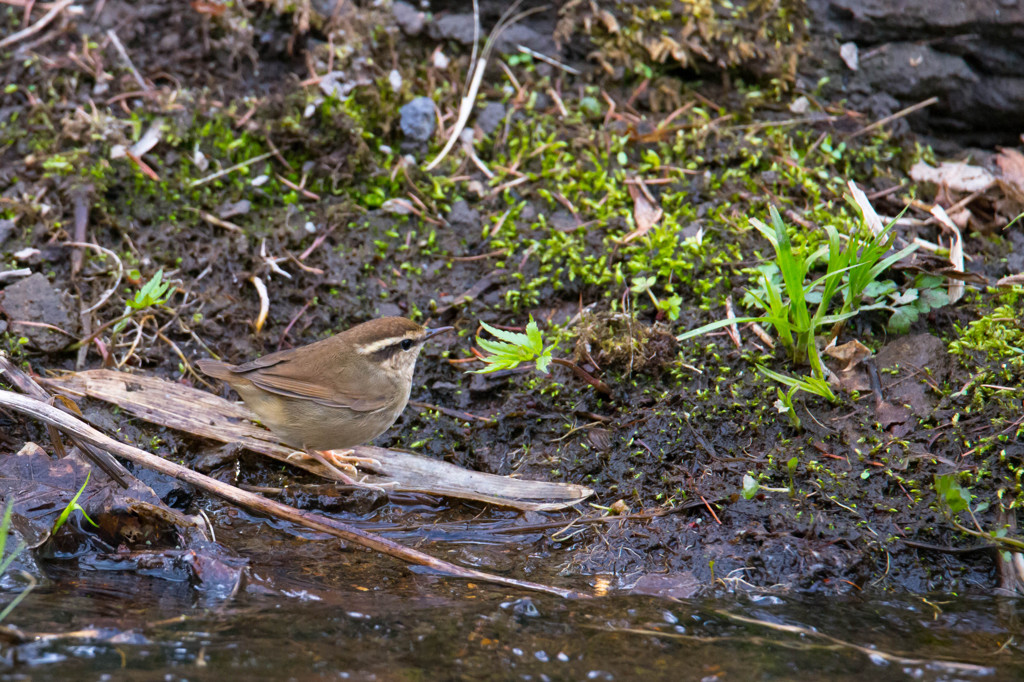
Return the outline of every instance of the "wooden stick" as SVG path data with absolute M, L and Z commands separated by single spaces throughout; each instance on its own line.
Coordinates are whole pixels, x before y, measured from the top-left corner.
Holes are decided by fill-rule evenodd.
M 38 21 L 34 24 L 20 31 L 10 35 L 0 41 L 0 49 L 3 49 L 40 31 L 44 28 L 61 12 L 73 3 L 73 0 L 60 0 Z
M 286 520 L 380 552 L 410 563 L 427 567 L 449 576 L 486 582 L 551 594 L 565 598 L 587 598 L 588 594 L 486 573 L 447 562 L 373 534 L 363 531 L 322 515 L 293 508 L 221 482 L 159 457 L 113 439 L 68 414 L 39 401 L 8 391 L 0 391 L 0 406 L 7 407 L 54 426 L 77 438 L 97 446 L 139 465 L 172 477 L 251 511 Z

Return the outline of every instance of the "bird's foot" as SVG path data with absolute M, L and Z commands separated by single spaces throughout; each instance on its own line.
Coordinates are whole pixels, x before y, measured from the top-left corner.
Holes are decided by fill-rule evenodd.
M 357 474 L 356 466 L 362 464 L 381 466 L 380 462 L 374 458 L 354 456 L 354 451 L 350 449 L 333 451 L 329 450 L 324 451 L 312 449 L 308 451 L 296 451 L 287 456 L 289 460 L 295 457 L 305 459 L 312 459 L 322 464 L 344 483 L 354 486 L 376 488 L 380 486 L 364 483 L 365 477 L 358 482 L 348 474 Z

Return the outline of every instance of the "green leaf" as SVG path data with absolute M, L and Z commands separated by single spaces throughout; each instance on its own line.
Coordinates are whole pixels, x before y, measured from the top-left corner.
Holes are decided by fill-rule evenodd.
M 84 483 L 69 503 L 61 513 L 51 531 L 51 535 L 55 535 L 64 524 L 72 512 L 76 510 L 80 511 L 85 519 L 95 527 L 99 527 L 87 514 L 84 509 L 78 503 L 78 499 L 88 484 L 92 471 L 88 472 Z
M 528 347 L 535 352 L 539 354 L 543 352 L 543 342 L 541 333 L 537 324 L 531 316 L 526 328 L 526 333 L 528 340 Z
M 897 286 L 892 280 L 887 280 L 883 281 L 873 281 L 868 283 L 862 291 L 862 295 L 870 299 L 876 299 L 886 295 L 890 292 L 896 290 Z
M 754 478 L 748 474 L 744 474 L 742 481 L 742 493 L 744 498 L 749 500 L 756 496 L 760 486 Z
M 757 317 L 739 317 L 737 318 L 728 318 L 711 323 L 677 336 L 677 340 L 682 341 L 733 324 L 739 324 L 759 321 L 763 318 Z
M 483 369 L 477 370 L 474 373 L 490 373 L 505 369 L 513 369 L 523 362 L 536 361 L 536 367 L 539 372 L 546 373 L 552 360 L 551 352 L 555 345 L 545 349 L 543 345 L 543 337 L 535 320 L 531 317 L 527 325 L 525 334 L 501 330 L 481 322 L 481 326 L 492 335 L 503 340 L 499 341 L 485 339 L 478 336 L 476 340 L 478 346 L 488 354 L 482 357 L 486 365 Z
M 530 341 L 528 336 L 524 334 L 505 330 L 498 329 L 486 323 L 481 321 L 480 324 L 487 332 L 494 336 L 515 346 L 529 346 Z
M 949 304 L 949 298 L 946 290 L 934 288 L 921 289 L 919 301 L 917 306 L 923 314 L 935 309 L 943 307 Z
M 955 514 L 968 509 L 973 496 L 968 490 L 959 485 L 954 474 L 946 474 L 944 475 L 936 476 L 934 483 L 936 491 L 940 497 L 950 508 Z
M 902 293 L 892 296 L 891 300 L 893 306 L 903 306 L 915 302 L 919 296 L 918 290 L 914 288 L 910 288 Z
M 548 373 L 548 368 L 552 360 L 550 353 L 549 351 L 547 354 L 538 356 L 536 360 L 536 368 L 539 372 L 544 373 Z
M 5 507 L 2 523 L 0 521 L 0 557 L 2 557 L 2 561 L 0 561 L 0 575 L 2 575 L 13 561 L 26 547 L 22 544 L 13 550 L 10 555 L 5 557 L 4 553 L 6 549 L 6 542 L 9 534 L 11 517 L 13 511 L 14 501 L 10 499 Z
M 912 306 L 904 306 L 895 309 L 890 317 L 888 323 L 888 327 L 892 332 L 902 334 L 907 333 L 912 323 L 918 319 L 919 313 L 917 309 Z

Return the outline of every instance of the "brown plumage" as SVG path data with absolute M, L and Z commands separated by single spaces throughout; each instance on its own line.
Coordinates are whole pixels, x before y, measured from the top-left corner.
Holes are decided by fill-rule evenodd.
M 423 343 L 435 334 L 452 328 L 428 329 L 410 320 L 399 317 L 387 317 L 366 322 L 329 338 L 298 348 L 281 351 L 238 365 L 203 359 L 197 363 L 202 371 L 229 384 L 268 428 L 290 446 L 308 451 L 344 449 L 367 442 L 387 430 L 399 416 L 408 402 L 415 363 Z

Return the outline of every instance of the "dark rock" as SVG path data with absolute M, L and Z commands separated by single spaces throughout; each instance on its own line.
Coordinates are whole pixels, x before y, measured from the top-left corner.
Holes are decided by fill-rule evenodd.
M 0 219 L 0 246 L 8 239 L 15 229 L 15 223 L 13 219 Z
M 498 102 L 489 102 L 477 116 L 476 121 L 477 125 L 484 134 L 488 135 L 495 131 L 505 118 L 506 112 L 505 106 Z
M 505 28 L 495 42 L 494 49 L 498 52 L 504 54 L 513 54 L 519 52 L 518 46 L 520 45 L 550 57 L 558 57 L 559 51 L 552 37 L 546 36 L 524 24 L 518 23 Z
M 935 95 L 940 101 L 906 119 L 915 128 L 958 132 L 962 144 L 1012 144 L 1019 134 L 1020 113 L 1024 106 L 1024 3 L 1017 0 L 979 0 L 970 3 L 959 0 L 809 0 L 816 46 L 812 51 L 833 64 L 826 69 L 842 77 L 832 79 L 832 85 L 850 97 L 850 105 L 862 111 L 866 107 L 861 97 L 877 88 L 899 99 L 896 111 Z M 856 42 L 861 55 L 859 70 L 854 73 L 840 63 L 838 53 L 840 43 Z
M 1007 233 L 1007 238 L 1013 246 L 1013 249 L 1007 258 L 1006 268 L 1008 273 L 1015 273 L 1024 272 L 1024 233 L 1017 230 L 1012 230 Z
M 536 92 L 532 102 L 532 109 L 541 112 L 547 110 L 553 103 L 551 98 L 546 94 L 542 92 Z
M 520 45 L 550 57 L 556 57 L 560 53 L 552 37 L 544 34 L 522 23 L 517 23 L 506 27 L 494 41 L 494 51 L 503 54 L 518 54 Z M 471 45 L 474 39 L 475 27 L 473 15 L 465 12 L 465 14 L 449 14 L 436 18 L 428 27 L 428 35 L 435 40 L 450 40 L 466 45 Z
M 46 278 L 41 273 L 36 273 L 4 289 L 0 301 L 0 308 L 11 322 L 11 330 L 27 338 L 31 347 L 47 352 L 61 351 L 75 339 L 43 327 L 19 324 L 15 321 L 33 322 L 56 326 L 73 334 L 78 330 L 77 321 L 72 317 L 73 299 L 65 292 L 57 293 Z
M 965 91 L 973 87 L 979 80 L 978 76 L 968 67 L 963 58 L 938 51 L 928 46 L 909 43 L 896 42 L 888 44 L 872 58 L 862 60 L 861 64 L 863 75 L 872 88 L 886 92 L 895 97 L 922 99 L 951 87 L 958 91 Z
M 493 385 L 482 374 L 473 374 L 470 379 L 469 393 L 472 398 L 479 398 L 490 394 Z
M 392 9 L 396 23 L 403 32 L 409 36 L 416 36 L 422 31 L 425 21 L 425 14 L 406 2 L 399 0 L 393 4 Z
M 402 107 L 400 111 L 400 127 L 406 138 L 419 142 L 426 142 L 431 138 L 436 128 L 435 106 L 433 100 L 427 97 L 418 97 Z
M 475 34 L 475 22 L 472 14 L 449 14 L 435 18 L 428 28 L 428 35 L 435 40 L 451 40 L 466 45 L 472 44 Z
M 402 310 L 397 304 L 389 302 L 382 302 L 378 308 L 379 317 L 386 317 L 402 316 L 403 314 Z

